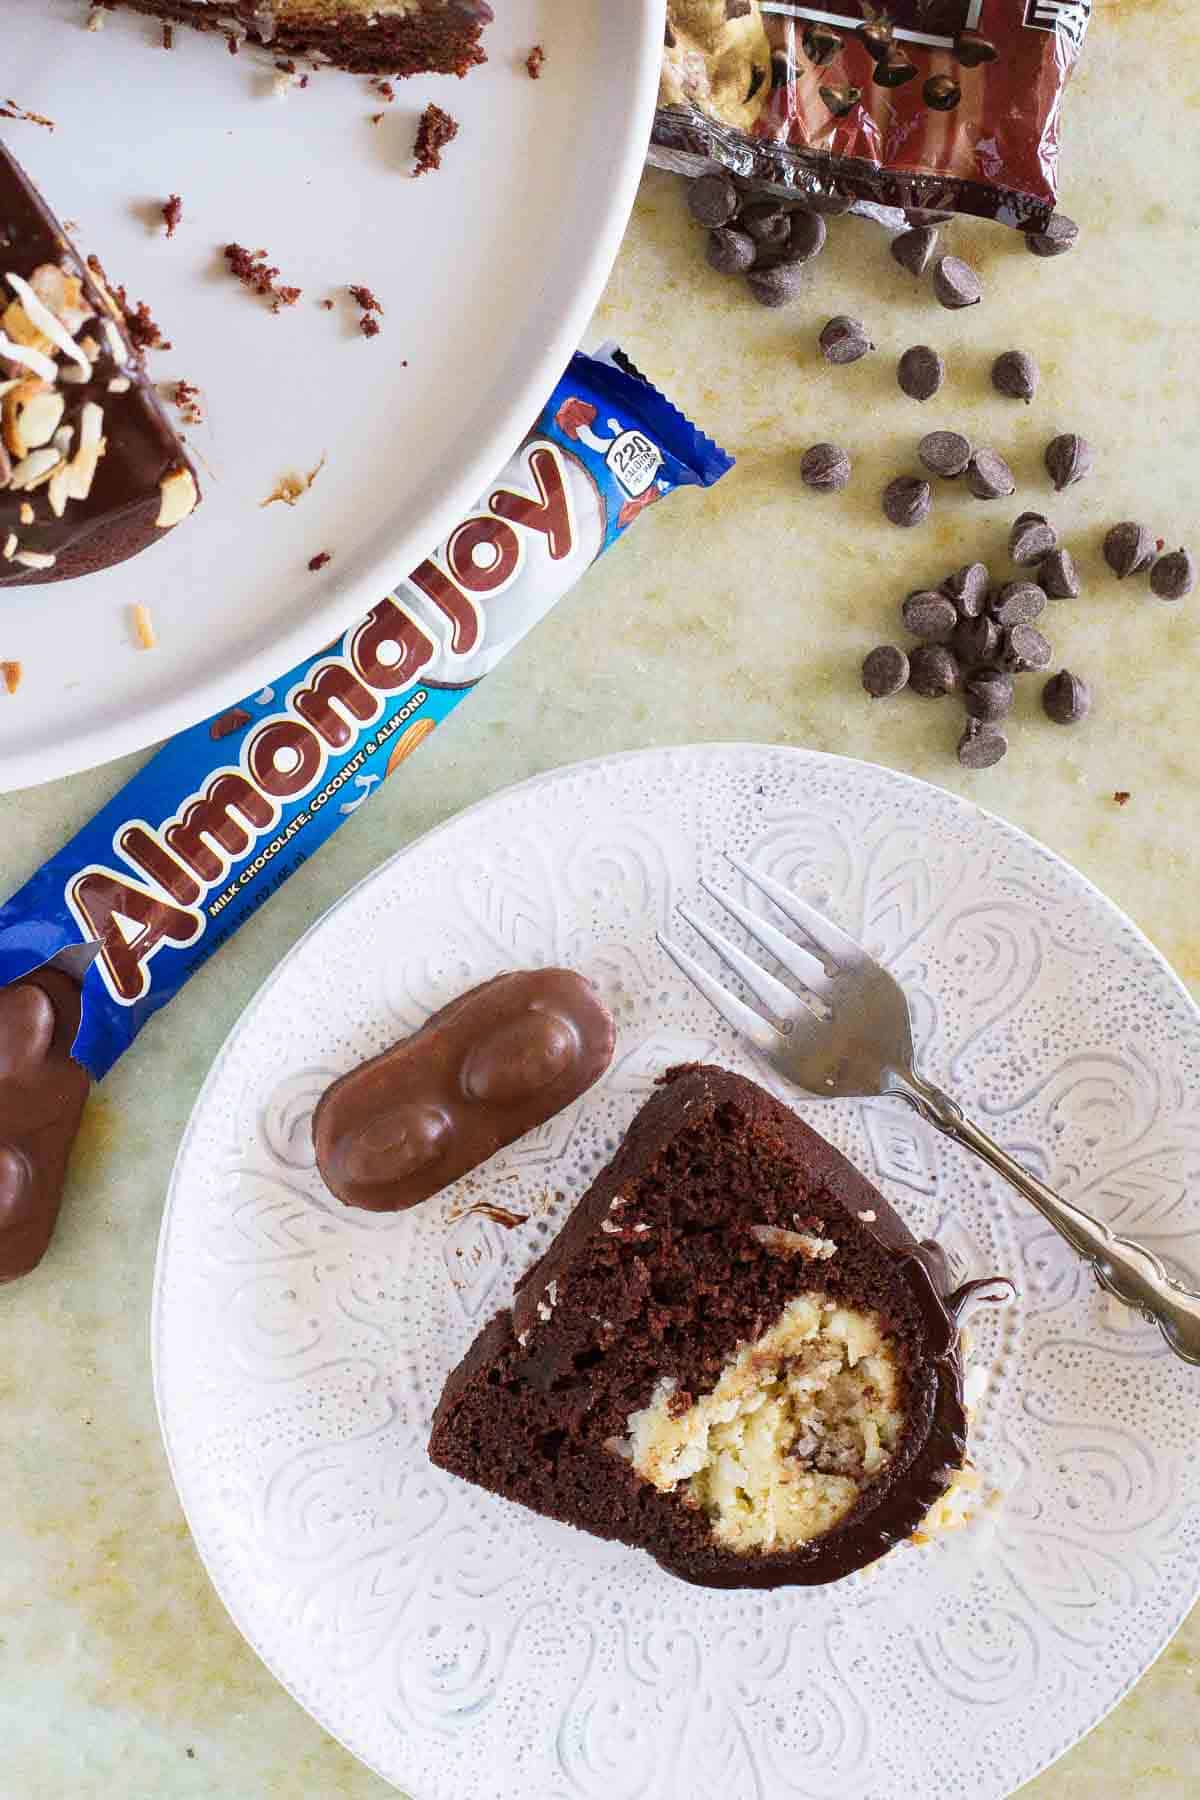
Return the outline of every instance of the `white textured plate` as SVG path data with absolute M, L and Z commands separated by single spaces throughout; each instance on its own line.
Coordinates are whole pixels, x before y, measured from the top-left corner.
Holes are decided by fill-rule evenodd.
M 797 1108 L 878 1182 L 918 1234 L 936 1232 L 963 1273 L 1008 1270 L 1021 1290 L 1016 1306 L 974 1322 L 977 1364 L 989 1372 L 973 1445 L 984 1479 L 977 1522 L 921 1551 L 904 1545 L 866 1575 L 823 1590 L 712 1594 L 676 1583 L 646 1557 L 535 1517 L 433 1470 L 423 1448 L 443 1377 L 560 1223 L 666 1065 L 702 1057 L 765 1076 L 656 949 L 653 934 L 705 873 L 730 879 L 719 852 L 729 844 L 801 891 L 887 960 L 910 994 L 924 1067 L 1041 1176 L 1197 1274 L 1200 1257 L 1200 1018 L 1174 976 L 1132 924 L 1075 872 L 1020 833 L 941 791 L 877 768 L 796 750 L 735 746 L 648 752 L 563 770 L 482 803 L 383 866 L 311 931 L 254 1001 L 214 1065 L 180 1150 L 162 1235 L 153 1336 L 159 1410 L 173 1470 L 196 1541 L 230 1613 L 275 1673 L 330 1732 L 420 1800 L 867 1800 L 997 1800 L 1066 1749 L 1120 1697 L 1182 1619 L 1198 1588 L 1200 1391 L 1147 1325 L 1113 1308 L 1031 1210 L 899 1106 L 801 1100 Z M 568 962 L 600 985 L 619 1021 L 613 1068 L 584 1099 L 441 1197 L 404 1216 L 355 1215 L 327 1197 L 312 1165 L 308 1113 L 326 1082 L 471 985 L 508 966 Z M 511 1233 L 464 1208 L 483 1195 L 532 1217 Z
M 24 663 L 22 688 L 0 708 L 0 789 L 58 776 L 164 737 L 279 675 L 366 610 L 467 512 L 529 426 L 582 335 L 620 243 L 645 152 L 661 60 L 663 0 L 504 0 L 484 38 L 490 61 L 463 80 L 435 76 L 399 83 L 391 106 L 362 78 L 325 69 L 281 101 L 271 96 L 272 57 L 251 47 L 230 59 L 220 41 L 179 27 L 168 55 L 153 21 L 116 13 L 96 36 L 82 29 L 85 0 L 0 0 L 3 95 L 56 120 L 56 131 L 0 119 L 0 133 L 114 278 L 149 303 L 175 348 L 150 357 L 156 379 L 185 378 L 202 389 L 207 423 L 189 431 L 206 493 L 196 517 L 130 563 L 79 581 L 3 592 L 3 657 Z M 230 241 L 265 250 L 303 299 L 277 317 L 228 277 L 219 250 Z M 411 180 L 413 135 L 421 108 L 435 99 L 462 124 L 439 172 Z M 310 470 L 325 455 L 324 471 L 296 507 L 260 505 L 285 472 Z M 365 341 L 346 284 L 368 285 L 386 308 L 381 335 Z M 160 637 L 153 655 L 135 648 L 127 608 L 148 602 Z M 184 222 L 168 242 L 158 210 L 171 191 L 182 195 Z M 522 61 L 535 41 L 547 50 L 541 80 L 529 80 Z M 334 560 L 316 576 L 305 565 L 323 548 Z

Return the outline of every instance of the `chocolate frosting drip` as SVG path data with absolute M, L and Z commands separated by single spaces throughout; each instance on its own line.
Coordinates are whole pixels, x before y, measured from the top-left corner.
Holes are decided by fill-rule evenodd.
M 85 351 L 90 343 L 97 352 L 87 375 L 42 333 L 33 345 L 53 361 L 58 375 L 49 386 L 64 404 L 56 432 L 71 432 L 66 457 L 76 455 L 83 439 L 84 409 L 90 405 L 101 410 L 104 447 L 85 497 L 68 497 L 56 517 L 48 480 L 30 488 L 9 485 L 24 458 L 7 420 L 0 444 L 0 552 L 0 586 L 54 580 L 111 565 L 138 551 L 158 535 L 163 482 L 176 471 L 186 470 L 195 484 L 194 470 L 147 377 L 140 356 L 129 339 L 122 311 L 97 274 L 80 259 L 61 225 L 12 156 L 0 144 L 0 332 L 13 343 L 28 329 L 18 293 L 5 278 L 12 273 L 27 281 L 52 267 L 78 286 L 61 326 Z M 46 379 L 0 347 L 0 381 Z M 54 560 L 48 568 L 20 562 L 21 553 Z
M 30 1272 L 40 1261 L 54 1231 L 71 1151 L 90 1087 L 89 1075 L 70 1055 L 81 1013 L 81 991 L 78 982 L 55 968 L 46 967 L 0 991 L 0 1282 L 14 1280 Z

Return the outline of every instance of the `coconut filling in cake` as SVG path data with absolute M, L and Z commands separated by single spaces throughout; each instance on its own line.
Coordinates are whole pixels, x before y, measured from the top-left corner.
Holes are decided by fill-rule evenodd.
M 638 1473 L 662 1492 L 682 1490 L 682 1497 L 708 1514 L 714 1539 L 726 1549 L 742 1553 L 795 1548 L 830 1530 L 851 1510 L 869 1482 L 887 1466 L 904 1427 L 904 1384 L 897 1348 L 874 1312 L 844 1307 L 816 1290 L 797 1295 L 763 1336 L 741 1347 L 710 1392 L 693 1401 L 671 1378 L 660 1379 L 647 1406 L 629 1416 L 625 1453 Z

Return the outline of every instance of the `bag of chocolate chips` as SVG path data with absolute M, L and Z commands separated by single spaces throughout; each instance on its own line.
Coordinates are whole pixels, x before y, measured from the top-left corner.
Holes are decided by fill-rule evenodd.
M 716 162 L 744 180 L 784 189 L 835 210 L 856 202 L 921 211 L 957 211 L 989 217 L 1025 230 L 1043 231 L 1055 205 L 1061 100 L 1090 22 L 1091 0 L 848 0 L 812 7 L 789 0 L 668 0 L 663 70 L 651 161 L 690 175 Z

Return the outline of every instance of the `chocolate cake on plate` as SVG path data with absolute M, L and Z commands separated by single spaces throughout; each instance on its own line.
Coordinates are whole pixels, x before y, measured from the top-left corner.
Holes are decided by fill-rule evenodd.
M 57 581 L 109 567 L 139 552 L 190 514 L 200 498 L 195 471 L 154 390 L 119 298 L 111 292 L 96 261 L 83 262 L 61 225 L 10 153 L 0 144 L 0 586 Z
M 429 1455 L 445 1470 L 558 1520 L 650 1552 L 664 1568 L 687 1581 L 715 1588 L 827 1583 L 861 1568 L 915 1533 L 964 1466 L 966 1428 L 955 1304 L 937 1247 L 919 1245 L 879 1193 L 830 1145 L 755 1083 L 716 1067 L 694 1065 L 670 1070 L 548 1251 L 518 1284 L 512 1308 L 491 1319 L 447 1381 L 433 1420 Z
M 107 10 L 122 7 L 176 23 L 216 31 L 235 42 L 246 38 L 281 54 L 313 56 L 347 70 L 406 76 L 424 72 L 462 74 L 485 59 L 479 40 L 481 29 L 494 16 L 486 0 L 97 0 Z

